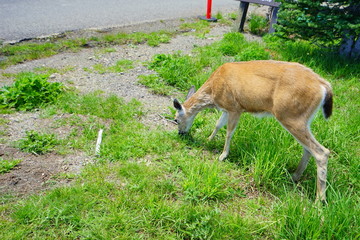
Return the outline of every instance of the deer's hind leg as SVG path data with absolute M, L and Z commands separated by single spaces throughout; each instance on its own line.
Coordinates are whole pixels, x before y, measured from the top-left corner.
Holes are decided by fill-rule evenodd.
M 303 155 L 301 161 L 300 161 L 298 166 L 296 170 L 292 176 L 293 181 L 298 182 L 296 181 L 300 181 L 299 180 L 307 166 L 310 158 L 311 157 L 311 153 L 304 147 L 303 148 Z
M 280 121 L 285 128 L 293 135 L 304 148 L 304 154 L 300 163 L 297 170 L 295 171 L 294 178 L 299 178 L 305 169 L 310 156 L 309 152 L 315 158 L 317 167 L 317 192 L 316 196 L 317 200 L 326 201 L 326 194 L 325 196 L 326 189 L 327 167 L 328 162 L 328 158 L 330 151 L 320 144 L 314 137 L 309 129 L 309 125 L 306 121 L 302 122 L 298 120 L 288 121 Z

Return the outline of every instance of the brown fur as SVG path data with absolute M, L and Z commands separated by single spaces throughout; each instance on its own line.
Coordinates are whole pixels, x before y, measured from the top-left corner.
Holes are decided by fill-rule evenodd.
M 188 94 L 188 98 L 182 106 L 175 98 L 174 105 L 178 111 L 176 119 L 179 124 L 179 133 L 186 133 L 190 128 L 196 114 L 204 108 L 215 107 L 224 111 L 223 115 L 219 120 L 215 129 L 210 138 L 211 140 L 221 127 L 227 124 L 227 133 L 224 150 L 219 159 L 224 160 L 229 155 L 230 142 L 240 116 L 243 112 L 272 114 L 304 147 L 304 154 L 298 168 L 292 178 L 297 181 L 305 169 L 311 154 L 315 157 L 318 169 L 317 194 L 318 199 L 325 200 L 327 161 L 330 151 L 319 144 L 311 133 L 309 127 L 311 120 L 319 106 L 322 105 L 325 117 L 329 117 L 332 112 L 332 95 L 331 85 L 310 69 L 297 63 L 274 61 L 248 61 L 250 62 L 227 63 L 219 67 L 194 95 Z

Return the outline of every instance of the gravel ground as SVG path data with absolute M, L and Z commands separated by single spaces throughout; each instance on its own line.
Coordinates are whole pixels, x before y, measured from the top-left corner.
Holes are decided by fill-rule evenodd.
M 190 53 L 194 46 L 205 46 L 221 39 L 223 34 L 231 30 L 229 26 L 214 24 L 211 31 L 206 38 L 200 38 L 190 35 L 179 35 L 171 39 L 170 43 L 162 44 L 157 47 L 151 47 L 145 44 L 139 45 L 126 45 L 114 46 L 115 52 L 105 53 L 98 48 L 85 49 L 75 53 L 62 53 L 48 58 L 31 61 L 9 67 L 5 70 L 0 70 L 0 85 L 8 85 L 12 83 L 12 79 L 5 77 L 2 73 L 17 73 L 25 71 L 32 71 L 36 68 L 43 67 L 60 69 L 69 68 L 73 69 L 62 74 L 58 73 L 51 75 L 51 81 L 63 82 L 67 86 L 74 87 L 82 93 L 87 93 L 100 90 L 108 94 L 114 94 L 126 100 L 137 99 L 143 104 L 145 115 L 142 120 L 144 124 L 153 127 L 160 127 L 166 129 L 174 129 L 173 125 L 160 116 L 169 112 L 169 108 L 172 104 L 171 98 L 152 94 L 147 88 L 137 83 L 139 75 L 153 74 L 153 72 L 144 67 L 142 63 L 151 60 L 154 54 L 165 53 L 173 53 L 179 51 L 186 53 Z M 54 133 L 58 136 L 65 136 L 71 132 L 70 128 L 60 128 L 55 126 L 57 120 L 69 117 L 68 115 L 56 115 L 49 118 L 42 118 L 40 112 L 23 113 L 19 112 L 12 114 L 4 114 L 0 116 L 6 123 L 0 126 L 0 130 L 4 133 L 1 137 L 0 152 L 0 157 L 7 160 L 22 159 L 20 164 L 8 173 L 0 175 L 0 196 L 24 196 L 35 193 L 69 182 L 71 180 L 57 177 L 64 173 L 79 173 L 83 165 L 93 162 L 93 157 L 81 152 L 73 153 L 65 156 L 56 154 L 35 155 L 21 152 L 13 146 L 14 141 L 21 139 L 25 136 L 26 131 L 31 130 Z M 84 71 L 84 68 L 90 68 L 95 64 L 100 63 L 107 66 L 113 65 L 116 61 L 126 59 L 136 62 L 134 68 L 121 73 L 109 73 L 99 74 L 95 72 Z

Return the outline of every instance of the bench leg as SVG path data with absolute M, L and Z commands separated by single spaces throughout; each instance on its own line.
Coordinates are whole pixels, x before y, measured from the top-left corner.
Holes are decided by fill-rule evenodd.
M 276 24 L 277 20 L 277 14 L 279 7 L 274 7 L 271 14 L 270 23 L 269 33 L 271 33 L 275 32 L 275 29 L 273 28 L 273 24 Z
M 234 31 L 243 32 L 244 30 L 244 26 L 246 19 L 247 12 L 248 10 L 249 4 L 248 2 L 244 2 L 240 1 L 239 14 L 239 15 L 235 23 Z

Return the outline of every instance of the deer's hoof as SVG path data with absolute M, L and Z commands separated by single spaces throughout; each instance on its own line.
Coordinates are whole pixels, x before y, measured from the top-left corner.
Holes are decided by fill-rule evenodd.
M 227 153 L 222 153 L 219 158 L 219 161 L 223 161 L 228 155 Z

